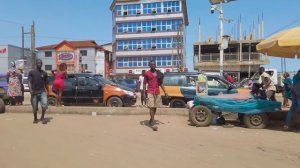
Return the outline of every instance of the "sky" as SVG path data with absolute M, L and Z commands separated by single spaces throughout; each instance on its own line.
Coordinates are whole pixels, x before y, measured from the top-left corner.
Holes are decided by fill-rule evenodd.
M 0 0 L 1 7 L 0 12 L 0 45 L 8 44 L 21 46 L 21 27 L 24 26 L 25 32 L 29 32 L 31 23 L 35 21 L 36 37 L 36 47 L 45 45 L 56 44 L 64 40 L 95 40 L 99 45 L 112 42 L 112 14 L 109 8 L 111 4 L 112 0 L 21 0 Z M 243 31 L 249 32 L 251 27 L 258 27 L 258 18 L 263 16 L 265 25 L 265 38 L 279 31 L 290 28 L 300 26 L 300 16 L 299 12 L 300 0 L 237 0 L 223 5 L 224 14 L 225 18 L 233 19 L 233 22 L 224 24 L 225 34 L 229 34 L 238 21 L 238 17 L 241 16 L 243 25 Z M 187 5 L 189 21 L 189 25 L 187 28 L 187 41 L 186 46 L 187 56 L 187 65 L 189 69 L 193 69 L 193 42 L 197 41 L 198 26 L 200 19 L 202 30 L 202 40 L 212 37 L 215 39 L 219 24 L 218 13 L 210 14 L 210 4 L 208 0 L 187 0 Z M 286 59 L 286 71 L 295 71 L 300 68 L 300 59 Z M 281 72 L 281 67 L 280 58 L 270 57 L 270 64 L 265 66 L 267 68 L 276 68 Z M 25 47 L 30 47 L 30 38 L 26 34 L 25 41 Z

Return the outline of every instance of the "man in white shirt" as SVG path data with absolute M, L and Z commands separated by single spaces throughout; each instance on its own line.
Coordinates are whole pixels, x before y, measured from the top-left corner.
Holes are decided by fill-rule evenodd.
M 267 98 L 269 100 L 276 101 L 275 97 L 276 89 L 274 82 L 271 80 L 271 76 L 267 73 L 266 74 L 265 69 L 264 67 L 260 67 L 259 69 L 259 73 L 261 77 L 262 84 L 261 84 L 263 88 L 266 92 Z
M 140 91 L 141 97 L 141 105 L 144 106 L 146 105 L 147 89 L 147 85 L 145 89 L 145 95 L 143 91 L 144 76 L 144 75 L 146 71 L 144 70 L 142 70 L 142 74 L 139 76 L 139 80 L 138 81 L 139 87 L 138 87 Z

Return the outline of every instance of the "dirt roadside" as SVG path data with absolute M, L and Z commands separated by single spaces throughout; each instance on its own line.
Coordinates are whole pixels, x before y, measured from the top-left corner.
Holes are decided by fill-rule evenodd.
M 31 114 L 8 114 L 0 114 L 0 130 L 1 134 L 0 153 L 0 162 L 1 168 L 17 168 L 21 167 L 40 168 L 48 167 L 55 168 L 90 168 L 97 167 L 162 168 L 203 167 L 208 168 L 222 167 L 224 168 L 241 167 L 258 168 L 256 167 L 288 168 L 299 167 L 300 163 L 300 133 L 284 132 L 273 129 L 255 130 L 237 127 L 231 128 L 225 128 L 218 126 L 213 126 L 202 128 L 193 127 L 189 126 L 186 117 L 157 115 L 159 131 L 153 131 L 146 125 L 148 116 L 116 116 L 48 115 L 50 122 L 46 125 L 38 124 L 33 126 Z

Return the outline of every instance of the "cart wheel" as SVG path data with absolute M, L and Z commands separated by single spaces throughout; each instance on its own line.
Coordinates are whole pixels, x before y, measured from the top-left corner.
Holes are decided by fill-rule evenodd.
M 190 120 L 193 126 L 194 125 L 195 125 L 199 127 L 204 127 L 210 125 L 210 123 L 212 119 L 212 114 L 211 110 L 204 106 L 199 105 L 201 106 L 196 106 L 191 109 L 190 114 Z
M 266 127 L 268 123 L 268 117 L 266 113 L 261 113 L 257 114 L 245 114 L 243 118 L 243 121 L 245 125 L 249 128 L 254 129 L 262 129 Z

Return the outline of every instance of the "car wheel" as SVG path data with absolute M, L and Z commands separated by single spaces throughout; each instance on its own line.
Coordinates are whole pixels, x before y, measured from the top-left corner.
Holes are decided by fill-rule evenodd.
M 171 100 L 170 104 L 170 108 L 185 108 L 186 106 L 186 104 L 184 100 L 180 99 L 174 99 L 172 100 Z
M 123 104 L 122 100 L 118 97 L 112 97 L 108 99 L 107 104 L 108 107 L 122 107 L 123 105 Z
M 268 117 L 266 113 L 261 113 L 257 114 L 245 114 L 243 118 L 243 121 L 245 125 L 249 128 L 254 129 L 262 129 L 266 127 L 268 123 Z
M 209 126 L 212 119 L 212 114 L 211 110 L 204 106 L 199 105 L 192 108 L 190 112 L 190 121 L 192 125 L 197 125 L 195 126 L 202 127 Z
M 56 98 L 54 97 L 49 97 L 48 100 L 48 106 L 56 106 Z
M 4 113 L 5 111 L 5 106 L 4 102 L 0 97 L 0 113 Z

